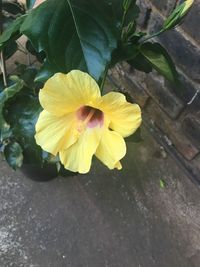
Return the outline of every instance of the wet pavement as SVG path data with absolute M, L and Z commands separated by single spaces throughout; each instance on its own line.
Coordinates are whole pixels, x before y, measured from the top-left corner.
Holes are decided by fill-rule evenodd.
M 35 182 L 24 176 L 21 171 L 13 172 L 2 159 L 0 163 L 0 266 L 25 267 L 171 267 L 200 267 L 200 189 L 189 180 L 176 164 L 145 130 L 142 130 L 143 142 L 136 144 L 128 144 L 128 151 L 123 163 L 123 171 L 110 171 L 96 160 L 89 174 L 70 177 L 60 177 L 48 182 Z

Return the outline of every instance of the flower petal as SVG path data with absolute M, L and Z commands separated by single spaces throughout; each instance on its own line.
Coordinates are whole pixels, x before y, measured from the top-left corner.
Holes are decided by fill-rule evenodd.
M 76 123 L 75 114 L 71 113 L 64 116 L 60 117 L 59 118 L 51 114 L 46 111 L 42 111 L 36 124 L 36 133 L 35 135 L 36 143 L 42 147 L 42 149 L 54 155 L 56 155 L 60 149 L 66 149 L 74 143 L 75 143 L 78 138 L 78 134 L 76 133 L 76 129 L 75 125 Z
M 109 128 L 110 128 L 119 133 L 124 137 L 126 137 L 134 133 L 140 125 L 141 123 L 141 112 L 140 107 L 136 104 L 132 104 L 126 101 L 126 99 L 124 95 L 120 93 L 112 92 L 110 92 L 102 97 L 102 101 L 99 107 L 108 117 L 110 121 L 110 123 Z
M 103 133 L 101 141 L 99 145 L 95 154 L 99 160 L 103 162 L 109 169 L 115 169 L 113 168 L 121 169 L 122 167 L 119 161 L 121 159 L 125 156 L 126 152 L 126 145 L 124 139 L 116 132 L 108 130 L 110 129 L 105 129 Z
M 46 82 L 43 89 L 40 90 L 39 97 L 40 102 L 43 108 L 49 112 L 57 116 L 61 116 L 71 112 L 73 112 L 83 105 L 91 105 L 96 102 L 97 99 L 100 98 L 100 91 L 98 86 L 95 80 L 90 76 L 86 73 L 82 72 L 78 70 L 73 70 L 67 74 L 57 73 Z
M 59 156 L 60 154 L 60 159 L 65 168 L 74 172 L 85 173 L 86 173 L 90 170 L 92 158 L 99 144 L 102 135 L 103 129 L 103 127 L 96 127 L 94 128 L 87 128 L 80 136 L 77 142 L 70 147 L 66 150 L 64 150 L 60 151 Z

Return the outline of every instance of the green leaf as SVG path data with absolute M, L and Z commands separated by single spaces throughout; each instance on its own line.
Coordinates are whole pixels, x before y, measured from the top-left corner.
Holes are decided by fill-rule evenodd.
M 120 45 L 119 45 L 118 49 L 115 50 L 112 55 L 112 59 L 111 63 L 113 67 L 116 63 L 123 61 L 128 61 L 136 57 L 139 52 L 138 47 L 131 44 L 127 44 L 127 45 L 122 44 Z
M 163 30 L 168 30 L 175 27 L 177 25 L 178 25 L 189 11 L 192 6 L 193 2 L 192 0 L 188 0 L 182 3 L 182 4 L 177 6 L 170 15 L 165 21 L 163 26 Z
M 132 3 L 132 0 L 123 0 L 123 8 L 125 12 L 128 11 L 128 10 L 130 7 Z
M 131 22 L 135 20 L 139 17 L 140 11 L 139 7 L 136 5 L 134 5 L 134 6 L 130 8 L 127 12 L 124 23 L 124 26 L 126 26 Z
M 8 43 L 4 50 L 4 56 L 6 60 L 8 59 L 17 51 L 18 47 L 16 42 L 15 41 L 12 41 L 8 42 Z
M 34 80 L 37 73 L 37 69 L 36 68 L 32 66 L 33 67 L 29 66 L 31 67 L 26 67 L 26 68 L 22 74 L 21 73 L 20 77 L 24 82 L 25 86 L 29 88 L 29 92 L 31 88 L 32 89 L 34 90 L 36 85 Z
M 14 78 L 16 82 L 16 83 L 4 89 L 0 94 L 0 142 L 1 142 L 5 139 L 7 139 L 10 135 L 10 126 L 6 121 L 4 118 L 3 113 L 3 109 L 6 102 L 14 96 L 23 88 L 24 84 L 24 82 L 17 77 L 15 76 Z
M 139 52 L 134 58 L 128 61 L 129 64 L 134 68 L 138 70 L 143 72 L 148 73 L 152 71 L 152 66 L 150 62 Z
M 37 82 L 45 83 L 47 80 L 57 72 L 60 70 L 54 68 L 48 61 L 45 61 L 41 68 L 40 69 L 37 75 L 36 76 L 34 81 Z
M 141 39 L 145 36 L 146 36 L 146 33 L 144 32 L 135 32 L 127 37 L 129 38 L 129 39 L 132 44 L 138 44 Z
M 166 48 L 162 47 L 159 43 L 151 43 L 147 42 L 149 43 L 144 43 L 140 48 L 141 53 L 145 58 L 152 66 L 157 71 L 170 81 L 175 83 L 178 79 L 178 75 L 173 62 L 169 55 L 165 49 Z
M 31 9 L 34 5 L 36 1 L 37 0 L 26 0 L 26 5 L 27 9 Z
M 109 8 L 109 16 L 111 21 L 114 22 L 115 26 L 115 28 L 119 30 L 119 36 L 120 38 L 121 31 L 121 27 L 122 17 L 124 12 L 122 0 L 102 0 L 107 7 L 106 8 L 107 11 Z
M 24 12 L 24 10 L 23 10 L 21 5 L 19 3 L 15 2 L 11 2 L 5 1 L 7 2 L 2 2 L 2 9 L 7 12 L 14 15 L 21 14 L 25 13 Z
M 16 142 L 15 142 L 7 145 L 4 150 L 4 153 L 6 160 L 11 167 L 15 170 L 21 167 L 23 163 L 23 155 L 21 146 Z
M 5 88 L 5 87 L 3 79 L 3 74 L 0 74 L 0 94 Z M 10 80 L 10 77 L 7 77 L 7 85 L 8 83 L 7 87 L 11 87 L 9 86 L 13 85 L 12 77 L 13 77 L 12 75 Z
M 20 37 L 20 31 L 19 31 L 22 24 L 26 17 L 26 15 L 24 15 L 19 17 L 14 21 L 9 26 L 3 33 L 0 37 L 0 49 L 2 49 L 10 40 L 14 40 Z
M 112 51 L 117 45 L 117 39 L 115 35 L 116 25 L 109 17 L 110 16 L 108 5 L 103 5 L 101 1 L 97 2 L 96 0 L 61 0 L 57 1 L 53 0 L 47 0 L 29 13 L 21 28 L 21 32 L 27 36 L 38 51 L 44 50 L 51 65 L 63 72 L 67 72 L 73 69 L 78 69 L 89 72 L 97 81 L 104 71 L 107 64 L 110 60 Z
M 36 57 L 39 62 L 42 63 L 43 63 L 43 62 L 46 57 L 45 53 L 43 52 L 45 51 L 39 52 L 37 52 L 29 40 L 27 40 L 26 44 L 26 48 L 28 51 L 29 52 Z
M 159 182 L 160 188 L 163 189 L 166 187 L 166 182 L 162 179 L 160 179 Z
M 21 146 L 23 150 L 24 158 L 24 163 L 41 163 L 42 159 L 42 151 L 40 147 L 36 144 L 34 136 L 35 134 L 35 125 L 37 121 L 39 115 L 42 109 L 38 101 L 38 97 L 31 94 L 28 90 L 27 92 L 19 94 L 15 100 L 15 102 L 11 103 L 7 108 L 7 113 L 6 118 L 10 125 L 14 136 L 17 141 Z
M 32 65 L 27 67 L 26 65 L 22 64 L 18 64 L 16 69 L 15 71 L 16 73 L 19 77 L 21 79 L 24 81 L 24 90 L 22 91 L 24 94 L 24 91 L 28 92 L 35 95 L 39 92 L 38 91 L 41 87 L 41 83 L 37 83 L 37 81 L 35 81 L 35 78 L 38 72 L 38 70 L 36 66 Z

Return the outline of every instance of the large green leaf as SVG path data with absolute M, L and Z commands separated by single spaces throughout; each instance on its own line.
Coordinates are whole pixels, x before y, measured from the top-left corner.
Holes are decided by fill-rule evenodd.
M 110 7 L 103 2 L 94 0 L 61 0 L 57 1 L 53 0 L 47 0 L 29 13 L 21 28 L 21 32 L 25 34 L 31 41 L 38 51 L 44 50 L 46 52 L 49 62 L 62 72 L 67 72 L 73 69 L 78 69 L 88 71 L 92 76 L 98 80 L 102 74 L 107 64 L 110 60 L 112 51 L 117 46 L 117 37 L 115 36 L 116 24 L 109 18 Z
M 34 81 L 37 82 L 45 83 L 47 80 L 57 72 L 59 72 L 59 70 L 54 67 L 56 66 L 53 66 L 46 60 L 40 69 L 36 76 Z
M 26 0 L 26 5 L 27 9 L 31 9 L 34 5 L 36 1 L 37 0 Z
M 14 143 L 10 143 L 5 147 L 4 154 L 6 159 L 8 163 L 12 168 L 16 170 L 18 168 L 22 166 L 23 162 L 23 155 L 21 146 L 16 142 L 12 142 Z
M 6 118 L 11 126 L 14 137 L 15 135 L 15 140 L 20 144 L 23 149 L 24 159 L 24 163 L 41 163 L 42 159 L 42 151 L 40 147 L 36 144 L 34 136 L 35 134 L 35 125 L 37 121 L 39 114 L 41 111 L 41 107 L 38 100 L 38 96 L 31 95 L 27 90 L 27 92 L 19 94 L 14 102 L 9 105 L 7 114 Z
M 136 45 L 128 44 L 120 44 L 117 49 L 113 52 L 112 56 L 112 60 L 111 63 L 113 67 L 116 63 L 123 61 L 127 61 L 131 60 L 136 57 L 139 52 L 138 47 Z
M 26 44 L 26 48 L 28 51 L 30 53 L 35 56 L 40 63 L 44 63 L 42 62 L 45 60 L 46 56 L 44 52 L 45 51 L 39 52 L 37 52 L 30 41 L 31 40 L 27 40 Z
M 165 49 L 166 48 L 162 47 L 159 43 L 151 43 L 147 42 L 149 43 L 144 43 L 140 48 L 141 53 L 152 66 L 157 71 L 170 81 L 173 82 L 177 82 L 178 76 L 178 75 L 173 62 L 169 55 Z
M 127 12 L 125 17 L 124 26 L 126 26 L 131 22 L 135 20 L 139 17 L 140 10 L 138 6 L 134 4 L 134 5 L 130 7 L 130 8 Z
M 152 64 L 140 53 L 138 53 L 134 58 L 128 61 L 129 64 L 134 68 L 138 70 L 143 72 L 148 73 L 152 71 Z
M 10 136 L 10 126 L 6 121 L 4 118 L 3 113 L 3 109 L 5 104 L 8 100 L 14 96 L 23 88 L 24 84 L 24 82 L 16 77 L 15 76 L 16 83 L 6 88 L 0 93 L 0 142 L 2 142 L 2 141 Z
M 22 24 L 26 17 L 26 15 L 24 15 L 19 17 L 14 21 L 9 26 L 3 33 L 0 37 L 0 49 L 2 49 L 10 40 L 14 40 L 20 37 L 20 28 Z
M 4 52 L 4 56 L 5 60 L 9 59 L 17 50 L 18 48 L 17 43 L 14 41 L 10 41 L 5 47 Z

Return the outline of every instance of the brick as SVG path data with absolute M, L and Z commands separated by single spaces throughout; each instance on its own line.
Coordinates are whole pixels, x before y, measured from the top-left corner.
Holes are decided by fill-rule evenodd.
M 121 91 L 127 95 L 133 100 L 137 103 L 142 107 L 144 107 L 149 97 L 149 96 L 144 89 L 142 85 L 141 79 L 140 75 L 141 77 L 142 74 L 138 72 L 133 76 L 133 72 L 130 72 L 130 69 L 127 65 L 126 67 L 126 71 L 124 71 L 124 67 L 117 65 L 115 69 L 113 70 L 111 76 L 113 80 L 114 78 L 114 83 L 119 87 Z
M 107 78 L 105 82 L 103 90 L 103 94 L 105 94 L 111 91 L 116 91 L 116 88 L 112 82 Z
M 172 121 L 157 105 L 156 106 L 154 101 L 149 101 L 149 103 L 146 108 L 146 112 L 147 112 L 149 117 L 153 120 L 155 124 L 162 132 L 166 134 L 166 135 L 172 143 L 172 144 L 177 150 L 185 159 L 190 160 L 194 159 L 198 154 L 199 153 L 199 149 L 184 135 L 181 125 L 180 121 Z
M 166 112 L 168 116 L 169 116 L 173 119 L 176 119 L 181 112 L 183 110 L 184 106 L 183 102 L 178 98 L 165 86 L 165 82 L 163 77 L 159 75 L 152 73 L 153 74 L 148 74 L 146 79 L 147 89 L 149 93 L 154 100 L 160 107 L 162 109 Z
M 146 105 L 147 101 L 149 98 L 149 96 L 142 85 L 142 83 L 140 83 L 139 84 L 138 79 L 133 79 L 133 75 L 129 74 L 129 75 L 126 74 L 124 78 L 124 84 L 126 87 L 128 91 L 133 98 L 134 99 L 136 99 L 137 103 L 142 107 L 144 107 Z
M 200 110 L 200 91 L 198 91 L 198 92 L 194 98 L 195 99 L 191 99 L 191 103 L 189 103 L 189 105 L 187 107 L 187 113 L 196 113 L 198 112 L 199 114 Z
M 152 12 L 151 17 L 149 21 L 148 30 L 148 32 L 152 34 L 153 33 L 158 32 L 161 28 L 163 24 L 163 19 L 159 13 L 157 12 Z
M 138 0 L 137 3 L 140 9 L 140 14 L 138 20 L 137 18 L 137 22 L 138 26 L 142 29 L 145 29 L 146 28 L 150 17 L 151 11 L 151 6 L 149 2 L 142 0 Z
M 188 169 L 193 176 L 199 181 L 200 165 L 200 78 L 199 74 L 200 64 L 200 34 L 198 21 L 200 16 L 200 0 L 196 0 L 190 12 L 186 17 L 181 25 L 175 29 L 167 32 L 161 35 L 157 39 L 167 50 L 174 61 L 179 73 L 179 78 L 181 82 L 180 86 L 170 83 L 165 79 L 154 73 L 148 75 L 135 71 L 126 70 L 123 78 L 119 78 L 124 85 L 130 82 L 130 90 L 133 83 L 137 83 L 138 88 L 144 88 L 144 92 L 148 94 L 149 96 L 144 103 L 143 114 L 144 119 L 151 120 L 155 123 L 155 127 L 159 128 L 163 133 L 171 144 L 172 148 L 178 151 L 181 161 Z M 141 7 L 142 13 L 139 22 L 139 26 L 150 33 L 154 33 L 160 30 L 163 24 L 163 15 L 168 16 L 175 6 L 185 0 L 141 0 L 137 1 Z M 140 93 L 134 87 L 133 96 L 135 99 L 139 99 Z
M 195 176 L 198 177 L 199 177 L 199 183 L 200 181 L 200 154 L 199 154 L 192 160 L 191 164 L 192 163 L 191 169 L 192 169 Z
M 190 173 L 191 176 L 193 177 L 192 181 L 196 181 L 198 184 L 199 186 L 200 182 L 200 154 L 198 154 L 195 158 L 190 161 L 184 160 L 183 164 Z
M 163 1 L 159 0 L 151 0 L 150 2 L 158 9 L 162 12 L 163 15 L 168 15 L 173 9 L 175 5 L 176 1 L 177 0 L 167 0 Z
M 194 45 L 187 37 L 187 39 L 177 30 L 172 30 L 162 34 L 158 39 L 162 45 L 166 48 L 174 60 L 176 64 L 185 74 L 196 82 L 200 82 L 199 70 L 200 68 L 200 49 L 199 47 Z M 152 32 L 158 31 L 161 27 L 162 23 L 162 19 L 158 13 L 154 13 L 153 15 L 152 13 L 151 19 L 149 23 L 149 31 Z
M 199 84 L 192 81 L 186 76 L 182 73 L 179 73 L 180 86 L 176 85 L 165 80 L 165 85 L 170 91 L 174 92 L 174 94 L 186 104 L 191 101 L 191 100 L 199 89 L 200 89 L 200 85 Z
M 181 26 L 194 40 L 200 43 L 200 37 L 199 24 L 200 10 L 200 1 L 195 1 L 192 8 L 191 9 L 190 13 L 185 17 L 184 21 Z
M 188 138 L 200 149 L 200 112 L 195 115 L 197 116 L 192 115 L 188 115 L 183 121 L 182 125 L 183 131 Z

